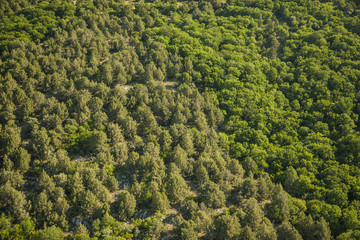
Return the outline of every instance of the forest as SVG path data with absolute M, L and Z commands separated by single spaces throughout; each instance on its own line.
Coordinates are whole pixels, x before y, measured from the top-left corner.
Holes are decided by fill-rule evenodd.
M 151 239 L 310 240 L 356 240 L 360 238 L 360 0 L 42 0 L 0 0 L 0 239 L 50 239 L 103 240 Z

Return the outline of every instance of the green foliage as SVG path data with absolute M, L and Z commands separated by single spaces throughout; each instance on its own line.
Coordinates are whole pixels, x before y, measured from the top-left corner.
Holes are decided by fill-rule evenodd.
M 198 239 L 358 239 L 360 222 L 359 125 L 360 34 L 359 1 L 239 1 L 235 0 L 187 1 L 118 1 L 108 0 L 48 1 L 10 0 L 0 2 L 0 210 L 0 239 L 132 239 Z
M 241 226 L 236 216 L 232 215 L 221 215 L 215 222 L 215 228 L 216 228 L 214 236 L 218 239 L 221 238 L 231 239 L 235 239 L 239 238 L 240 233 L 241 229 Z
M 174 204 L 180 202 L 178 201 L 183 201 L 188 197 L 190 193 L 190 189 L 186 183 L 184 179 L 180 174 L 179 170 L 175 165 L 171 165 L 174 167 L 170 170 L 169 178 L 166 185 L 167 193 L 168 199 L 169 197 L 170 202 Z
M 54 226 L 50 226 L 52 227 L 47 228 L 44 230 L 38 232 L 36 237 L 37 239 L 46 240 L 44 239 L 59 240 L 64 239 L 65 237 L 61 229 L 58 228 Z
M 279 240 L 286 239 L 299 240 L 303 239 L 296 229 L 294 227 L 293 228 L 289 222 L 285 221 L 280 226 L 278 230 L 278 238 Z
M 29 204 L 26 199 L 26 197 L 23 192 L 17 190 L 11 186 L 10 182 L 6 182 L 5 184 L 0 187 L 0 196 L 1 202 L 0 201 L 1 207 L 3 212 L 4 211 L 8 214 L 13 217 L 18 221 L 24 220 L 25 219 L 29 216 L 28 209 L 28 204 Z
M 114 203 L 114 211 L 116 216 L 118 216 L 118 220 L 119 219 L 123 221 L 132 217 L 135 211 L 136 207 L 136 201 L 134 196 L 130 193 L 126 191 L 127 192 L 122 192 L 117 198 L 117 199 Z

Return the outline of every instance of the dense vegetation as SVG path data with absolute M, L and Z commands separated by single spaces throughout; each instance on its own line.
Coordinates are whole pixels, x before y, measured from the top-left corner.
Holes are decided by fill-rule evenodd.
M 10 0 L 0 2 L 0 239 L 273 239 L 360 239 L 360 3 L 356 0 L 292 0 L 250 0 L 170 1 L 77 0 L 71 1 L 49 0 Z

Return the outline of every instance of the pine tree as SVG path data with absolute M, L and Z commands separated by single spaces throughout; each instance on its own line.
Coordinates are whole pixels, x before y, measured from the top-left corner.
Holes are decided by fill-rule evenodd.
M 288 221 L 284 221 L 279 227 L 277 231 L 278 240 L 301 240 L 303 239 L 299 233 Z
M 120 221 L 124 221 L 130 218 L 134 215 L 136 207 L 136 200 L 134 196 L 130 193 L 127 191 L 123 191 L 117 198 L 113 204 L 113 211 L 114 213 Z
M 175 204 L 186 199 L 190 194 L 190 189 L 189 187 L 182 176 L 181 176 L 179 171 L 181 171 L 174 165 L 169 169 L 173 168 L 175 170 L 170 170 L 169 176 L 166 185 L 166 189 L 167 195 L 169 199 L 172 204 Z

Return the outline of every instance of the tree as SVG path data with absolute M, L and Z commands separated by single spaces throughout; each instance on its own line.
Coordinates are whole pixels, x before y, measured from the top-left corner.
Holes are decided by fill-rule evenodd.
M 48 198 L 48 196 L 45 191 L 42 191 L 37 197 L 35 204 L 35 212 L 40 226 L 43 227 L 50 223 L 52 226 L 55 222 L 57 216 L 54 215 L 53 208 L 53 204 Z
M 43 240 L 60 240 L 65 238 L 63 233 L 61 229 L 60 229 L 55 226 L 50 226 L 52 227 L 46 228 L 46 229 L 41 231 L 36 235 L 36 239 Z
M 18 171 L 4 170 L 0 172 L 0 184 L 1 184 L 5 185 L 7 182 L 14 188 L 21 191 L 25 183 L 25 180 L 23 179 L 23 175 Z M 4 161 L 6 161 L 6 158 L 4 158 Z
M 99 71 L 100 69 L 99 76 L 99 80 L 109 85 L 113 82 L 113 71 L 112 67 L 109 62 L 107 62 L 100 66 Z
M 18 169 L 21 173 L 25 173 L 29 168 L 30 166 L 31 156 L 26 149 L 25 149 L 21 147 L 17 149 L 13 155 L 13 161 L 16 169 Z
M 257 191 L 258 199 L 261 200 L 269 199 L 271 196 L 271 195 L 273 188 L 273 184 L 268 174 L 262 174 L 260 178 L 257 183 Z
M 29 204 L 24 193 L 17 190 L 13 188 L 9 182 L 5 182 L 7 183 L 1 186 L 0 187 L 0 207 L 8 213 L 8 215 L 14 217 L 15 221 L 20 221 L 26 219 L 29 215 L 28 210 L 28 206 Z
M 225 206 L 226 198 L 226 197 L 223 191 L 221 191 L 218 185 L 213 182 L 209 181 L 203 185 L 201 189 L 201 193 L 200 198 L 208 207 L 217 208 L 219 208 Z
M 164 153 L 172 152 L 171 151 L 172 138 L 168 130 L 163 130 L 160 135 L 159 144 L 160 142 L 161 150 Z
M 303 239 L 299 233 L 288 221 L 284 221 L 279 227 L 277 232 L 278 240 L 301 240 Z
M 331 239 L 331 234 L 330 230 L 329 225 L 324 219 L 325 218 L 322 218 L 314 224 L 313 228 L 312 237 L 311 239 L 322 239 L 326 240 Z
M 188 159 L 187 152 L 183 149 L 182 149 L 180 145 L 177 145 L 174 149 L 172 159 L 173 157 L 173 161 L 177 166 L 183 174 L 188 174 L 190 173 L 192 169 Z
M 0 238 L 3 239 L 22 239 L 26 237 L 29 238 L 34 238 L 35 228 L 34 222 L 29 218 L 26 219 L 22 221 L 18 224 L 13 224 L 13 226 L 11 226 L 11 222 L 9 218 L 8 220 L 3 213 L 0 219 L 0 226 L 1 224 L 0 231 Z
M 258 167 L 256 163 L 251 157 L 247 157 L 243 163 L 243 166 L 246 171 L 247 175 L 251 174 L 250 173 L 250 171 L 253 175 L 257 173 L 258 169 Z
M 87 148 L 89 152 L 97 153 L 101 152 L 105 152 L 109 150 L 108 139 L 106 133 L 102 131 L 99 131 L 95 130 L 92 134 L 89 140 Z
M 155 191 L 157 192 L 153 193 L 151 201 L 151 210 L 154 212 L 159 212 L 164 213 L 169 209 L 170 205 L 169 201 L 165 193 L 163 192 Z
M 239 222 L 239 221 L 235 215 L 228 215 L 226 214 L 221 216 L 216 219 L 214 224 L 215 226 L 215 231 L 214 236 L 217 240 L 222 238 L 227 239 L 238 239 L 241 233 L 241 226 Z
M 238 239 L 245 240 L 254 240 L 259 239 L 256 236 L 256 235 L 249 226 L 245 226 L 245 227 L 241 229 L 240 238 Z
M 96 197 L 99 201 L 100 200 L 102 204 L 108 203 L 109 202 L 111 198 L 110 191 L 103 185 L 101 181 L 97 179 L 90 176 L 89 175 L 87 180 L 88 184 L 88 187 Z
M 14 152 L 19 146 L 21 142 L 20 129 L 19 127 L 18 127 L 13 123 L 10 122 L 4 126 L 1 132 L 0 137 L 0 153 L 3 154 L 10 154 Z
M 100 166 L 111 165 L 114 163 L 114 159 L 113 155 L 109 152 L 99 152 L 95 157 L 95 162 L 99 164 Z
M 149 95 L 148 90 L 146 86 L 141 84 L 136 84 L 129 90 L 128 97 L 129 95 L 128 101 L 127 103 L 129 107 L 134 109 L 136 107 L 142 103 L 143 104 L 148 104 L 149 100 Z
M 198 234 L 194 227 L 195 223 L 190 220 L 191 221 L 185 221 L 181 224 L 180 229 L 180 239 L 187 240 L 187 239 L 196 240 L 198 239 Z
M 294 224 L 296 228 L 304 239 L 312 239 L 314 222 L 312 217 L 309 215 L 307 216 L 302 212 L 297 220 L 298 221 Z
M 56 222 L 57 226 L 61 227 L 64 230 L 68 230 L 68 223 L 66 219 L 70 206 L 66 198 L 65 192 L 61 187 L 57 187 L 54 192 L 53 197 L 53 209 L 55 213 L 59 216 Z
M 124 131 L 125 137 L 130 138 L 134 137 L 137 134 L 138 124 L 131 116 L 121 116 L 121 120 L 118 122 L 121 124 L 122 128 Z
M 264 216 L 264 214 L 256 200 L 253 198 L 249 198 L 251 199 L 244 200 L 242 203 L 243 209 L 245 213 L 245 216 L 241 219 L 241 222 L 240 222 L 242 226 L 248 226 L 250 227 L 252 231 L 257 232 L 259 229 L 262 220 Z
M 153 113 L 149 107 L 143 103 L 139 105 L 136 111 L 136 120 L 140 123 L 139 128 L 140 132 L 143 134 L 145 134 L 157 132 L 158 128 L 158 125 L 154 115 L 153 114 Z
M 280 45 L 279 41 L 278 41 L 276 36 L 275 35 L 274 33 L 266 38 L 267 40 L 265 45 L 267 49 L 266 54 L 269 58 L 271 58 L 275 59 L 277 56 L 277 52 Z
M 185 114 L 183 113 L 185 110 L 182 104 L 180 103 L 178 103 L 174 113 L 172 117 L 171 122 L 173 124 L 185 124 L 187 120 L 187 118 Z
M 190 155 L 194 154 L 195 153 L 195 149 L 194 146 L 192 133 L 188 130 L 187 130 L 184 135 L 182 135 L 180 143 L 182 148 Z
M 335 188 L 330 190 L 327 194 L 327 202 L 331 203 L 332 204 L 337 205 L 341 207 L 343 207 L 347 206 L 348 202 L 348 196 L 347 189 L 339 186 Z
M 91 191 L 87 190 L 86 190 L 79 196 L 78 205 L 78 212 L 82 214 L 85 217 L 95 216 L 99 214 L 102 205 L 97 198 Z
M 128 146 L 125 142 L 123 143 L 118 143 L 113 149 L 114 158 L 115 162 L 121 165 L 125 163 L 127 161 L 128 157 L 129 150 Z
M 274 221 L 280 222 L 288 220 L 290 216 L 290 210 L 288 202 L 288 194 L 283 190 L 281 185 L 275 185 L 273 192 L 272 201 L 267 210 L 267 216 L 272 220 L 276 220 Z
M 118 124 L 114 123 L 109 123 L 107 126 L 107 135 L 109 136 L 109 140 L 110 146 L 116 146 L 124 142 L 123 130 L 122 130 Z
M 264 218 L 260 226 L 260 228 L 257 233 L 258 239 L 267 239 L 276 240 L 277 238 L 277 234 L 276 236 L 275 230 L 272 224 L 269 219 L 265 218 Z
M 7 217 L 6 216 L 4 213 L 2 213 L 0 219 L 0 229 L 1 231 L 11 228 L 11 219 Z
M 85 234 L 79 234 L 75 235 L 74 239 L 77 240 L 91 240 L 90 236 L 89 236 Z
M 194 219 L 197 213 L 200 209 L 197 203 L 193 200 L 187 200 L 183 205 L 181 209 L 182 216 L 187 220 Z
M 139 226 L 140 231 L 141 231 L 138 237 L 143 238 L 152 238 L 157 239 L 160 237 L 164 230 L 164 226 L 160 218 L 161 215 L 157 215 L 155 216 L 150 218 L 150 217 L 143 220 Z
M 195 177 L 197 182 L 201 185 L 207 182 L 208 180 L 209 182 L 209 177 L 208 172 L 205 167 L 201 164 L 199 165 L 201 166 L 198 166 L 195 172 Z
M 35 156 L 41 160 L 45 160 L 49 157 L 53 150 L 50 144 L 50 139 L 47 132 L 45 128 L 41 128 L 41 129 L 35 131 L 32 135 L 30 146 L 31 146 Z
M 39 178 L 38 183 L 38 187 L 40 191 L 46 191 L 47 194 L 51 194 L 55 191 L 55 187 L 56 187 L 54 182 L 52 178 L 47 174 L 45 170 L 43 170 Z
M 254 181 L 252 174 L 250 174 L 250 177 L 246 179 L 245 180 L 242 186 L 242 193 L 245 198 L 255 198 L 257 194 L 257 183 L 255 179 Z
M 127 219 L 131 218 L 135 212 L 136 206 L 136 200 L 134 196 L 130 193 L 127 191 L 121 192 L 113 204 L 113 211 L 119 220 L 124 221 Z
M 297 173 L 293 167 L 289 167 L 286 171 L 285 173 L 285 177 L 284 188 L 288 193 L 294 193 L 295 189 L 296 189 L 295 185 L 298 178 L 298 177 Z
M 207 123 L 206 115 L 202 112 L 200 111 L 198 111 L 194 113 L 193 116 L 194 119 L 193 120 L 195 125 L 198 129 L 198 130 L 203 132 L 207 132 L 209 131 L 209 127 Z
M 175 204 L 184 200 L 190 195 L 190 188 L 187 184 L 182 176 L 180 175 L 179 170 L 175 165 L 171 165 L 171 167 L 175 170 L 170 170 L 168 180 L 166 184 L 166 192 L 169 199 L 172 204 Z
M 84 192 L 85 188 L 83 184 L 83 181 L 81 177 L 79 172 L 75 172 L 75 173 L 69 180 L 69 190 L 73 198 L 77 198 L 80 194 Z

